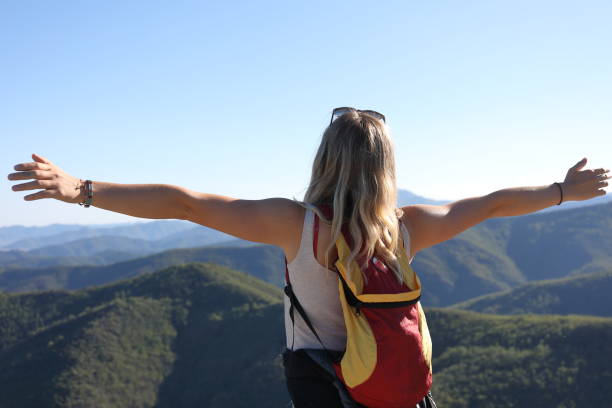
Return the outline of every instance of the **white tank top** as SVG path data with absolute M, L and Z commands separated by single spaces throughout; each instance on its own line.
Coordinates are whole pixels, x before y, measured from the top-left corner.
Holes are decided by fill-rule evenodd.
M 306 209 L 300 245 L 297 255 L 287 266 L 290 280 L 294 292 L 326 348 L 330 350 L 344 351 L 346 344 L 346 331 L 338 291 L 338 277 L 335 272 L 327 269 L 316 260 L 313 249 L 313 236 L 314 212 L 310 209 Z M 295 324 L 292 323 L 289 313 L 290 305 L 289 297 L 284 296 L 285 325 L 287 348 L 292 349 L 307 348 L 320 349 L 323 347 L 295 309 L 294 313 Z M 400 228 L 402 233 L 408 258 L 410 259 L 410 248 L 409 233 L 401 221 Z

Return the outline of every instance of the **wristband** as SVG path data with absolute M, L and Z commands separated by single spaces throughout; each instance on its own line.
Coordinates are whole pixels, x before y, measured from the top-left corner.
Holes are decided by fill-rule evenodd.
M 84 186 L 85 187 L 85 191 L 84 195 L 85 199 L 83 202 L 79 202 L 78 204 L 85 207 L 86 208 L 90 207 L 91 204 L 93 199 L 93 184 L 91 180 L 86 180 Z
M 563 191 L 560 183 L 556 182 L 553 184 L 557 185 L 559 189 L 561 194 L 561 198 L 558 204 L 556 205 L 560 205 L 562 203 L 563 199 Z

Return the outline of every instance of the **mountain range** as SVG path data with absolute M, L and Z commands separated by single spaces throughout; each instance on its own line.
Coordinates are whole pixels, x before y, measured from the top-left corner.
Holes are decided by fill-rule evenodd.
M 213 264 L 196 262 L 169 267 L 121 281 L 84 289 L 0 294 L 0 406 L 13 407 L 210 407 L 287 407 L 289 398 L 284 384 L 280 354 L 284 347 L 283 316 L 280 289 L 246 274 Z M 433 396 L 439 406 L 450 408 L 507 408 L 521 406 L 552 407 L 605 406 L 611 401 L 612 318 L 580 316 L 492 315 L 453 309 L 425 308 L 433 344 Z

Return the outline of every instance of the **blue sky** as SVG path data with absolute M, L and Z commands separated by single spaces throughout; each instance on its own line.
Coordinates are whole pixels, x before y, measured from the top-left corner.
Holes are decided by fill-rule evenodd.
M 583 157 L 588 157 L 587 168 L 612 167 L 612 24 L 612 3 L 605 1 L 558 1 L 316 2 L 261 1 L 257 2 L 153 1 L 19 1 L 3 1 L 0 7 L 0 141 L 0 164 L 5 173 L 0 184 L 0 225 L 96 224 L 147 220 L 51 200 L 22 201 L 27 192 L 13 192 L 6 177 L 16 163 L 31 161 L 31 152 L 45 156 L 76 177 L 120 183 L 169 183 L 200 191 L 242 198 L 302 197 L 309 181 L 312 161 L 333 107 L 345 105 L 385 113 L 395 141 L 399 187 L 433 199 L 459 199 L 510 187 L 547 184 L 563 180 L 568 169 Z

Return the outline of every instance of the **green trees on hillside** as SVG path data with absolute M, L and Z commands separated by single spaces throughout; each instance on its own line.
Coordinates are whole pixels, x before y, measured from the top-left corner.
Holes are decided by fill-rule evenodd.
M 283 407 L 289 400 L 283 377 L 280 354 L 284 347 L 282 292 L 277 287 L 240 272 L 209 263 L 192 263 L 174 266 L 111 284 L 74 291 L 53 291 L 17 294 L 0 294 L 0 394 L 0 407 L 73 407 L 80 406 L 109 407 Z M 581 316 L 524 315 L 498 316 L 451 309 L 425 308 L 433 342 L 434 398 L 442 408 L 511 407 L 526 406 L 549 407 L 606 406 L 612 399 L 612 368 L 612 319 Z

